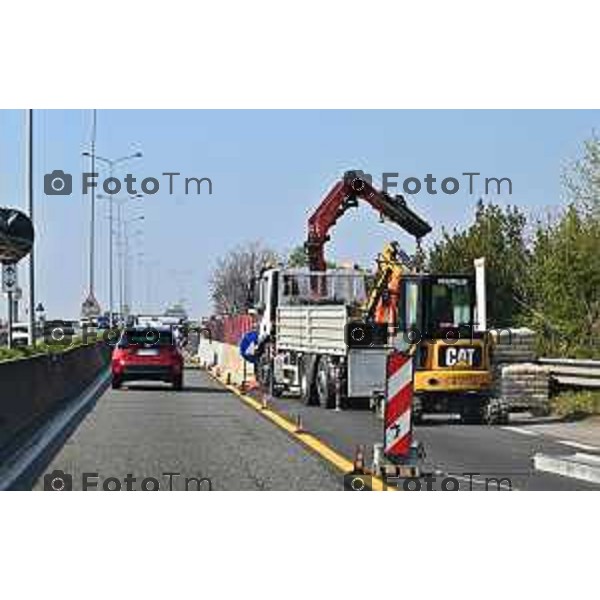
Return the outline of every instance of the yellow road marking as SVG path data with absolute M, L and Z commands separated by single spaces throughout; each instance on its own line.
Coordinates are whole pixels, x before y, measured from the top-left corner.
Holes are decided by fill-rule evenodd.
M 238 390 L 236 387 L 225 383 L 208 371 L 207 371 L 214 379 L 252 408 L 265 417 L 316 453 L 331 464 L 344 473 L 348 473 L 352 472 L 354 466 L 352 461 L 342 455 L 320 440 L 312 434 L 301 431 L 297 431 L 296 425 L 278 413 L 269 408 L 265 408 L 260 402 Z M 371 479 L 373 491 L 395 491 L 394 487 L 386 487 L 382 479 L 373 475 Z

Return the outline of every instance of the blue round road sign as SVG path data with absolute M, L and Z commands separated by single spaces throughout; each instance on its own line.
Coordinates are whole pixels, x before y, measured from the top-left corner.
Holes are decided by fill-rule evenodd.
M 255 363 L 257 359 L 255 355 L 258 343 L 258 332 L 254 331 L 250 331 L 245 334 L 242 338 L 240 345 L 240 353 L 243 359 L 251 363 Z

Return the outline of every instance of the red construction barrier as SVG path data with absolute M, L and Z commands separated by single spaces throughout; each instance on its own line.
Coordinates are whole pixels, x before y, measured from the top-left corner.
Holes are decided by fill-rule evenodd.
M 409 457 L 412 441 L 411 409 L 413 397 L 413 358 L 401 353 L 393 353 L 388 356 L 387 369 L 387 388 L 384 417 L 384 454 L 391 462 L 400 463 Z
M 214 317 L 203 323 L 203 327 L 209 329 L 213 340 L 237 346 L 244 334 L 256 327 L 256 321 L 254 316 L 250 315 L 234 315 L 236 316 Z

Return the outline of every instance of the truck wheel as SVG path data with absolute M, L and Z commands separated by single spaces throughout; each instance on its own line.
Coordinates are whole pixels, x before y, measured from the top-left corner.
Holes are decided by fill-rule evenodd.
M 300 368 L 300 382 L 301 400 L 306 406 L 315 405 L 317 401 L 317 397 L 315 381 L 315 357 L 311 355 L 305 355 L 301 360 L 299 364 Z
M 328 409 L 335 408 L 335 391 L 334 391 L 330 375 L 331 372 L 329 360 L 326 356 L 321 356 L 318 361 L 316 373 L 316 388 L 318 400 L 321 407 Z

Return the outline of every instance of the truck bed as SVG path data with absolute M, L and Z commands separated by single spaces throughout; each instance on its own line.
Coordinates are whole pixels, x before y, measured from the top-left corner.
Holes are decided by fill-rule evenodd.
M 345 342 L 345 327 L 348 322 L 348 309 L 346 305 L 340 304 L 324 305 L 281 306 L 277 308 L 276 326 L 277 330 L 276 343 L 278 351 L 292 351 L 319 354 L 326 354 L 343 356 L 347 354 L 348 348 Z

